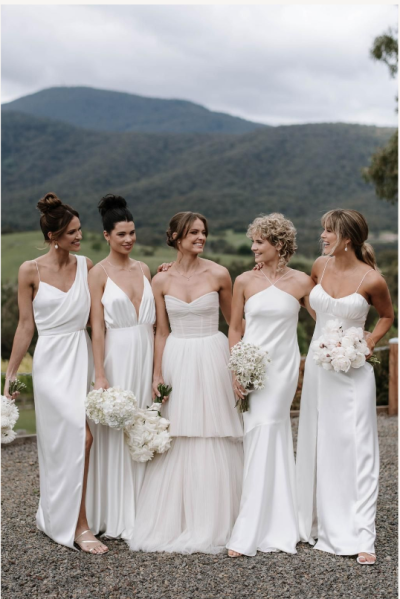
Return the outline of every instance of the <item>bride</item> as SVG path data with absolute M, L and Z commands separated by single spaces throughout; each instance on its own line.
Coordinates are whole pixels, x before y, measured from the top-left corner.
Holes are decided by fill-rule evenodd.
M 148 464 L 138 503 L 136 522 L 129 544 L 132 550 L 190 553 L 196 552 L 215 553 L 224 550 L 239 510 L 243 462 L 241 418 L 234 407 L 235 402 L 228 365 L 229 351 L 227 338 L 218 330 L 219 306 L 229 324 L 232 291 L 230 275 L 224 267 L 201 258 L 208 232 L 207 221 L 201 214 L 183 211 L 172 218 L 167 233 L 167 244 L 177 249 L 177 259 L 170 269 L 155 276 L 152 283 L 156 304 L 156 329 L 153 386 L 153 394 L 159 396 L 158 385 L 163 382 L 173 387 L 169 400 L 163 407 L 163 415 L 171 421 L 170 432 L 174 439 L 171 449 L 167 453 L 157 456 Z

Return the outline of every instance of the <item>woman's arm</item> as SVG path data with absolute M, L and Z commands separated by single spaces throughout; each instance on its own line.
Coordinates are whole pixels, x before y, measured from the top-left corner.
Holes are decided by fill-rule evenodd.
M 303 295 L 300 301 L 301 306 L 305 308 L 314 320 L 316 320 L 316 314 L 310 305 L 309 297 L 311 292 L 315 285 L 313 278 L 304 273 L 299 273 L 301 279 L 302 289 Z
M 18 368 L 31 343 L 35 328 L 32 303 L 33 299 L 33 293 L 34 277 L 37 272 L 35 267 L 31 262 L 26 262 L 19 268 L 18 283 L 18 295 L 19 321 L 14 338 L 12 350 L 7 370 L 4 391 L 5 396 L 10 397 L 9 392 L 9 382 L 15 379 L 17 374 Z M 14 399 L 19 393 L 13 393 Z
M 379 273 L 371 273 L 369 282 L 367 276 L 366 281 L 366 291 L 370 299 L 370 303 L 374 306 L 378 313 L 379 319 L 372 332 L 372 333 L 367 334 L 366 341 L 370 349 L 370 353 L 367 357 L 367 360 L 372 354 L 376 344 L 389 330 L 393 323 L 394 319 L 394 312 L 389 290 L 385 280 Z
M 224 317 L 228 325 L 230 325 L 231 318 L 232 296 L 232 281 L 229 272 L 224 266 L 219 273 L 219 282 L 220 286 L 219 291 L 219 301 L 221 310 Z
M 233 291 L 231 317 L 228 336 L 229 340 L 229 347 L 231 348 L 239 342 L 241 341 L 243 328 L 243 319 L 245 299 L 244 292 L 245 284 L 242 276 L 237 277 L 234 284 Z M 233 389 L 236 396 L 242 398 L 246 395 L 246 391 L 237 380 L 235 374 L 232 374 Z
M 105 342 L 105 333 L 104 310 L 101 300 L 107 279 L 106 275 L 101 267 L 95 267 L 89 271 L 88 280 L 91 299 L 90 324 L 92 331 L 92 344 L 95 373 L 94 389 L 105 389 L 109 388 L 109 384 L 106 378 L 104 368 Z
M 162 373 L 162 359 L 166 341 L 170 333 L 168 317 L 166 310 L 163 290 L 164 274 L 160 273 L 153 278 L 152 287 L 155 300 L 156 312 L 156 328 L 154 354 L 153 381 L 153 400 L 156 396 L 160 398 L 160 394 L 157 388 L 159 384 L 164 384 Z M 163 404 L 169 397 L 163 397 Z

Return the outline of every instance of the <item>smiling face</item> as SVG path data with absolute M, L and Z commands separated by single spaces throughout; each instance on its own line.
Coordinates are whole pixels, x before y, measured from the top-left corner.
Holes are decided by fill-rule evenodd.
M 186 234 L 183 238 L 178 241 L 178 250 L 188 252 L 194 254 L 201 254 L 204 250 L 205 242 L 206 244 L 207 232 L 205 226 L 202 220 L 196 219 L 188 229 Z
M 109 243 L 112 250 L 125 255 L 129 254 L 133 247 L 136 241 L 136 235 L 135 226 L 133 221 L 128 222 L 124 221 L 116 223 L 111 233 L 104 232 L 104 237 Z
M 60 248 L 69 252 L 78 252 L 80 249 L 80 244 L 82 237 L 81 225 L 80 221 L 78 217 L 74 216 L 71 220 L 65 232 L 55 241 Z M 51 239 L 51 232 L 48 237 Z
M 328 222 L 325 222 L 324 229 L 321 235 L 322 247 L 323 255 L 327 256 L 329 255 L 333 256 L 344 251 L 346 246 L 350 249 L 349 239 L 344 239 L 340 240 L 337 235 L 332 228 L 328 220 Z
M 263 239 L 258 233 L 252 239 L 252 243 L 251 250 L 253 251 L 256 263 L 264 262 L 267 263 L 276 260 L 278 257 L 278 248 L 270 243 L 267 239 Z

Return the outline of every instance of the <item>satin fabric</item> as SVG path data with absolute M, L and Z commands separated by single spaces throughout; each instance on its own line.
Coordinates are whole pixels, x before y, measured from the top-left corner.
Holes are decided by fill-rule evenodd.
M 235 403 L 230 373 L 227 367 L 229 356 L 228 340 L 218 329 L 219 297 L 217 292 L 210 292 L 188 303 L 166 294 L 165 300 L 172 331 L 164 349 L 162 369 L 165 382 L 173 388 L 168 402 L 162 407 L 162 414 L 171 421 L 171 433 L 174 438 L 170 450 L 164 454 L 155 456 L 148 464 L 138 504 L 137 520 L 129 546 L 133 550 L 191 553 L 195 552 L 216 553 L 224 550 L 238 512 L 241 490 L 243 459 L 241 418 L 234 407 Z
M 66 293 L 51 285 L 40 281 L 38 291 L 33 301 L 33 313 L 39 336 L 33 359 L 33 380 L 40 479 L 40 497 L 36 520 L 38 528 L 58 543 L 74 549 L 75 532 L 81 502 L 85 456 L 86 423 L 84 402 L 88 389 L 88 373 L 92 363 L 90 339 L 85 331 L 90 309 L 90 298 L 87 280 L 87 264 L 85 256 L 76 256 L 77 262 L 76 278 L 70 290 Z
M 379 455 L 377 430 L 375 380 L 372 366 L 367 363 L 360 369 L 351 368 L 347 373 L 342 372 L 326 371 L 315 364 L 310 350 L 306 361 L 300 413 L 297 454 L 297 489 L 299 505 L 299 521 L 301 540 L 313 544 L 319 539 L 314 548 L 340 555 L 352 555 L 361 552 L 374 553 L 376 504 L 378 495 Z M 319 283 L 310 293 L 310 303 L 317 315 L 317 320 L 314 338 L 319 337 L 325 324 L 332 319 L 339 319 L 345 329 L 352 327 L 364 327 L 369 310 L 369 305 L 363 296 L 357 293 L 338 299 L 332 298 Z
M 290 408 L 298 383 L 300 356 L 297 339 L 297 325 L 300 306 L 297 298 L 272 285 L 250 297 L 245 306 L 246 330 L 242 342 L 254 344 L 269 352 L 271 363 L 267 365 L 265 388 L 250 393 L 249 410 L 243 414 L 244 424 L 244 466 L 243 489 L 240 506 L 240 511 L 227 547 L 244 555 L 253 556 L 259 551 L 268 552 L 280 550 L 289 553 L 296 553 L 296 545 L 299 540 L 295 486 L 295 468 L 290 417 Z
M 102 298 L 106 328 L 104 369 L 109 385 L 133 391 L 141 408 L 152 404 L 152 377 L 154 338 L 153 325 L 155 321 L 155 304 L 151 286 L 147 278 L 143 274 L 144 288 L 138 315 L 129 297 L 113 280 L 108 277 Z M 115 430 L 88 420 L 93 437 L 93 444 L 91 449 L 86 500 L 86 508 L 89 525 L 95 534 L 101 533 L 108 537 L 117 538 L 129 538 L 134 528 L 136 503 L 143 480 L 146 464 L 132 461 L 122 430 Z

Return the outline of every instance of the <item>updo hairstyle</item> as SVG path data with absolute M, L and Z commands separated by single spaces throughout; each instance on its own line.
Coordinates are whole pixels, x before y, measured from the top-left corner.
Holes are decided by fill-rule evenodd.
M 261 215 L 255 219 L 249 226 L 247 232 L 247 237 L 253 239 L 258 235 L 263 239 L 268 240 L 274 247 L 279 246 L 279 254 L 278 271 L 282 271 L 291 258 L 294 254 L 297 248 L 296 241 L 296 230 L 292 222 L 279 213 L 272 213 L 268 215 Z
M 99 201 L 98 208 L 102 218 L 103 228 L 109 235 L 114 228 L 116 223 L 125 221 L 126 222 L 133 222 L 133 217 L 127 206 L 126 200 L 122 197 L 111 194 L 107 194 Z
M 330 227 L 337 236 L 337 242 L 335 248 L 343 239 L 350 238 L 351 245 L 355 252 L 357 258 L 367 264 L 373 269 L 378 270 L 375 254 L 371 245 L 366 242 L 368 235 L 368 225 L 364 217 L 360 212 L 350 209 L 337 209 L 326 212 L 322 217 L 321 222 L 323 228 Z
M 189 230 L 195 221 L 198 219 L 202 221 L 204 225 L 206 238 L 208 235 L 208 226 L 207 219 L 201 214 L 194 212 L 181 212 L 174 215 L 169 222 L 169 227 L 166 232 L 167 240 L 167 245 L 176 249 L 178 249 L 178 241 L 186 237 Z M 175 238 L 172 237 L 175 232 L 177 234 Z
M 79 217 L 79 213 L 70 206 L 61 202 L 55 193 L 49 192 L 43 198 L 39 200 L 37 207 L 41 214 L 40 221 L 40 226 L 44 236 L 45 241 L 48 243 L 58 240 L 66 231 L 71 221 L 75 217 Z M 52 234 L 52 239 L 49 238 L 50 231 Z

